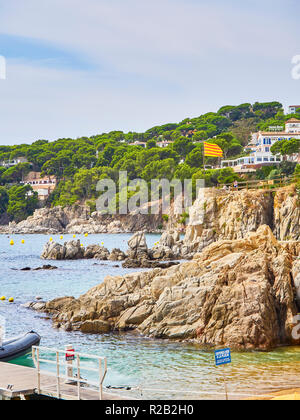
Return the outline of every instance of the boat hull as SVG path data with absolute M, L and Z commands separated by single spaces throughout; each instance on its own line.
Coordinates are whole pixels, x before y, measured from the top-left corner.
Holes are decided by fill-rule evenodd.
M 3 343 L 2 347 L 0 347 L 0 362 L 7 362 L 18 358 L 27 354 L 31 352 L 32 346 L 39 345 L 41 338 L 37 333 L 33 332 L 29 332 L 23 336 L 17 337 L 13 339 L 7 341 Z

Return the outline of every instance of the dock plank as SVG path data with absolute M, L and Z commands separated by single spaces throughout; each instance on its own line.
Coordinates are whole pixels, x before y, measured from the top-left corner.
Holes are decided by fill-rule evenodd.
M 11 399 L 29 396 L 37 394 L 37 373 L 36 369 L 7 363 L 0 362 L 0 396 L 6 398 Z M 57 396 L 56 380 L 46 375 L 41 374 L 41 391 L 40 395 L 56 398 Z M 61 399 L 77 399 L 77 386 L 68 385 L 61 383 Z M 81 399 L 86 400 L 100 400 L 99 393 L 93 391 L 93 390 L 83 387 L 81 390 Z M 117 395 L 103 392 L 103 400 L 124 400 L 128 398 Z M 8 389 L 9 385 L 13 386 L 12 390 Z

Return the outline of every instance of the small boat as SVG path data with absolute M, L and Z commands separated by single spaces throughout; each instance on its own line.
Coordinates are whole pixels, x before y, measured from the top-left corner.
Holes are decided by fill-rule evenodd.
M 13 338 L 2 343 L 2 347 L 0 347 L 0 362 L 7 362 L 15 359 L 25 355 L 31 352 L 32 346 L 39 345 L 41 338 L 37 333 L 32 331 L 24 335 Z

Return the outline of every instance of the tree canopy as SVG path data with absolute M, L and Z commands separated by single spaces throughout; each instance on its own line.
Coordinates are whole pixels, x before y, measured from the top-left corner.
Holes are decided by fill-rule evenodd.
M 18 184 L 30 171 L 37 171 L 45 175 L 54 175 L 57 179 L 57 187 L 48 200 L 47 205 L 68 205 L 76 202 L 96 199 L 97 195 L 95 187 L 98 179 L 111 178 L 118 182 L 118 171 L 127 171 L 128 181 L 141 178 L 148 182 L 152 179 L 168 178 L 193 179 L 203 175 L 203 141 L 217 144 L 222 148 L 225 158 L 232 158 L 243 153 L 244 147 L 249 141 L 251 132 L 269 127 L 270 125 L 283 126 L 289 116 L 284 115 L 282 104 L 276 101 L 256 104 L 245 103 L 237 106 L 227 105 L 214 112 L 209 112 L 194 118 L 186 118 L 176 123 L 171 122 L 150 128 L 143 133 L 131 131 L 127 133 L 117 130 L 88 137 L 81 137 L 76 139 L 62 138 L 52 142 L 40 139 L 32 143 L 12 146 L 0 146 L 0 185 L 5 188 L 0 190 L 1 206 L 0 211 L 7 211 L 11 219 L 18 220 L 33 211 L 36 206 L 36 196 Z M 236 176 L 230 169 L 224 170 L 207 170 L 204 175 L 208 185 L 235 180 Z M 288 142 L 273 145 L 274 151 L 283 155 L 299 151 L 299 142 L 295 140 Z M 29 161 L 9 168 L 1 166 L 1 162 L 23 157 Z M 158 147 L 158 143 L 166 140 L 174 142 L 163 148 Z M 217 163 L 217 158 L 206 158 L 208 165 Z M 135 145 L 134 142 L 144 142 L 146 147 Z M 21 205 L 21 196 L 24 201 Z

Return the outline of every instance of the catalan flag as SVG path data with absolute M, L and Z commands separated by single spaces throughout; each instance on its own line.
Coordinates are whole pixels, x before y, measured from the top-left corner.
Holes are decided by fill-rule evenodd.
M 221 148 L 217 145 L 204 142 L 204 156 L 217 157 L 223 157 L 223 152 Z

